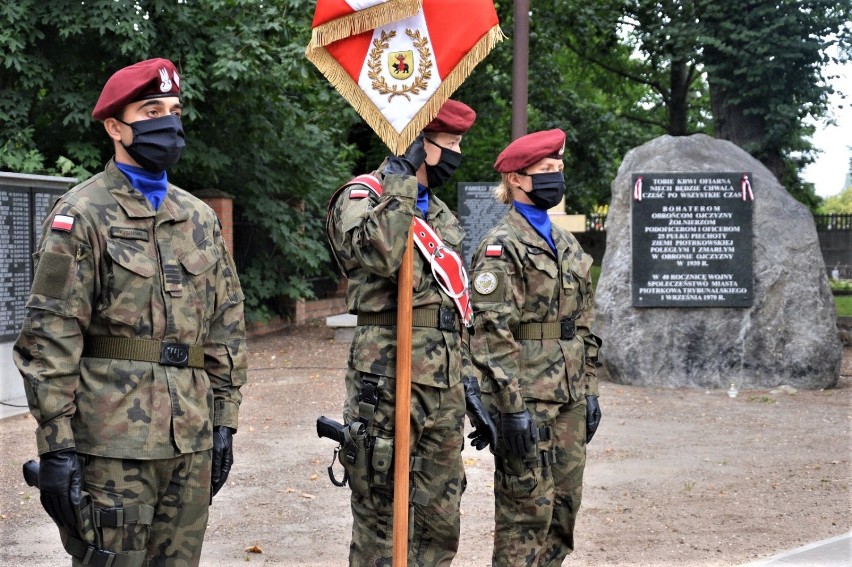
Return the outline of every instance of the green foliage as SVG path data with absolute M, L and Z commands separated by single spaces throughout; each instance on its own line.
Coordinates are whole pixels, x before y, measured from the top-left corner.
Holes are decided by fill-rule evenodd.
M 821 214 L 829 214 L 833 213 L 840 214 L 852 214 L 852 185 L 851 185 L 837 195 L 825 198 L 818 211 Z
M 665 132 L 659 125 L 649 126 L 633 119 L 633 115 L 644 115 L 643 102 L 647 97 L 648 87 L 626 82 L 583 59 L 566 46 L 568 40 L 579 41 L 587 30 L 580 28 L 569 10 L 576 2 L 567 3 L 560 0 L 537 0 L 531 3 L 528 85 L 528 132 L 559 127 L 567 133 L 566 150 L 566 176 L 570 189 L 567 205 L 568 212 L 586 212 L 595 205 L 610 201 L 610 185 L 624 155 L 629 149 Z M 457 200 L 455 182 L 481 181 L 499 183 L 499 175 L 492 170 L 496 157 L 511 141 L 514 3 L 498 0 L 495 4 L 506 37 L 473 72 L 453 96 L 474 108 L 479 118 L 462 142 L 463 163 L 450 182 L 435 192 L 453 208 Z M 352 173 L 376 168 L 388 151 L 368 127 L 359 123 L 350 132 L 349 139 L 364 155 Z M 615 57 L 626 63 L 630 55 L 629 48 L 615 44 Z M 601 23 L 601 29 L 612 29 L 611 22 L 608 27 Z
M 836 279 L 829 279 L 829 284 L 833 292 L 852 292 L 852 280 Z
M 304 57 L 315 1 L 302 0 L 88 0 L 81 2 L 18 0 L 0 5 L 0 168 L 21 172 L 88 177 L 112 155 L 112 145 L 90 113 L 106 79 L 118 68 L 149 57 L 169 57 L 181 69 L 187 149 L 169 178 L 188 190 L 215 187 L 233 194 L 240 217 L 261 226 L 268 240 L 257 246 L 252 264 L 242 272 L 250 317 L 261 318 L 283 313 L 284 300 L 311 296 L 310 278 L 325 274 L 330 265 L 323 235 L 324 205 L 332 190 L 352 175 L 376 168 L 388 150 Z M 566 175 L 569 185 L 568 212 L 586 212 L 610 199 L 610 184 L 626 151 L 660 135 L 704 132 L 734 139 L 724 128 L 740 123 L 753 129 L 741 144 L 770 165 L 794 196 L 814 208 L 819 200 L 797 174 L 811 160 L 810 129 L 801 119 L 806 115 L 823 117 L 830 89 L 821 73 L 826 45 L 837 44 L 841 58 L 850 56 L 849 2 L 822 0 L 764 2 L 651 0 L 538 0 L 530 3 L 528 131 L 560 127 L 567 132 Z M 492 163 L 511 138 L 514 2 L 495 1 L 507 40 L 498 45 L 454 95 L 477 110 L 478 120 L 463 142 L 464 162 L 452 181 L 498 181 Z M 452 207 L 457 202 L 453 182 L 437 192 Z
M 759 159 L 772 171 L 794 196 L 814 210 L 819 203 L 812 186 L 799 180 L 799 170 L 813 160 L 810 139 L 814 129 L 804 123 L 805 116 L 822 117 L 827 113 L 829 95 L 834 91 L 823 76 L 822 67 L 828 60 L 828 46 L 836 46 L 848 56 L 852 39 L 852 11 L 848 0 L 782 0 L 774 2 L 731 0 L 702 0 L 696 2 L 704 64 L 710 82 L 715 126 L 720 136 L 734 142 Z
M 354 156 L 352 148 L 343 143 L 344 133 L 357 117 L 304 58 L 314 3 L 306 0 L 207 0 L 203 2 L 163 0 L 89 0 L 85 3 L 22 1 L 0 3 L 0 69 L 0 167 L 21 172 L 61 174 L 83 178 L 100 169 L 112 153 L 112 144 L 90 115 L 104 82 L 114 70 L 152 56 L 172 59 L 180 70 L 187 148 L 169 180 L 191 191 L 212 186 L 232 194 L 241 217 L 261 225 L 269 241 L 260 245 L 251 266 L 242 274 L 250 317 L 283 313 L 284 300 L 312 295 L 307 279 L 323 272 L 330 259 L 323 243 L 323 206 L 330 193 L 348 175 Z

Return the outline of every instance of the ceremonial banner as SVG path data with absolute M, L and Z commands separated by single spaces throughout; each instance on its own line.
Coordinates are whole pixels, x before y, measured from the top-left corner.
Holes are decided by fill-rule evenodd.
M 469 75 L 473 69 L 503 37 L 492 0 L 318 0 L 314 16 L 312 38 L 306 52 L 307 57 L 365 120 L 393 153 L 402 154 L 423 127 L 431 121 L 444 103 Z

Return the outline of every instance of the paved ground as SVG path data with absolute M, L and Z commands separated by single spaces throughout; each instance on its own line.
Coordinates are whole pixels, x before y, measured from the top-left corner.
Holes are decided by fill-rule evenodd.
M 577 525 L 577 548 L 564 565 L 624 566 L 852 565 L 852 447 L 852 349 L 846 350 L 838 389 L 794 393 L 743 390 L 735 400 L 720 391 L 627 387 L 603 381 L 601 401 L 604 419 L 589 452 L 583 503 Z M 351 526 L 346 489 L 332 487 L 325 475 L 334 443 L 316 437 L 314 419 L 323 414 L 339 419 L 347 345 L 334 341 L 334 331 L 321 326 L 309 326 L 251 340 L 250 383 L 246 387 L 239 434 L 235 437 L 235 465 L 228 483 L 213 503 L 202 561 L 204 567 L 256 564 L 290 566 L 344 567 Z M 68 564 L 53 527 L 41 509 L 36 493 L 20 480 L 20 464 L 35 454 L 32 417 L 22 414 L 0 420 L 0 566 L 51 566 Z M 493 516 L 493 464 L 488 454 L 466 448 L 463 456 L 469 483 L 462 502 L 462 542 L 454 567 L 484 567 L 490 563 Z

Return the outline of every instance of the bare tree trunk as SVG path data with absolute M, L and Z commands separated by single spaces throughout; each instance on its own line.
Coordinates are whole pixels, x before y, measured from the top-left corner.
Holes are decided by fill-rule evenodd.
M 784 160 L 780 153 L 761 151 L 760 145 L 765 137 L 766 121 L 761 117 L 745 113 L 746 108 L 738 104 L 730 104 L 727 90 L 715 85 L 711 77 L 710 84 L 711 105 L 717 138 L 730 141 L 749 152 L 757 158 L 780 180 L 784 170 Z
M 690 70 L 689 65 L 686 60 L 681 58 L 671 60 L 670 85 L 670 95 L 667 106 L 669 121 L 669 134 L 673 136 L 684 136 L 688 134 L 688 99 L 690 83 Z

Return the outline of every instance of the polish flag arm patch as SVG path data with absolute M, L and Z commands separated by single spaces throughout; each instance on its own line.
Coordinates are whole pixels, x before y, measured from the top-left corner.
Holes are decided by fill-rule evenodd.
M 498 245 L 487 245 L 485 251 L 485 257 L 498 257 L 502 256 L 503 249 L 502 245 L 496 244 Z
M 349 193 L 349 199 L 363 199 L 369 196 L 369 190 L 357 188 L 352 188 Z
M 50 227 L 52 230 L 56 230 L 68 232 L 72 231 L 75 220 L 74 216 L 70 216 L 57 214 L 54 217 Z

